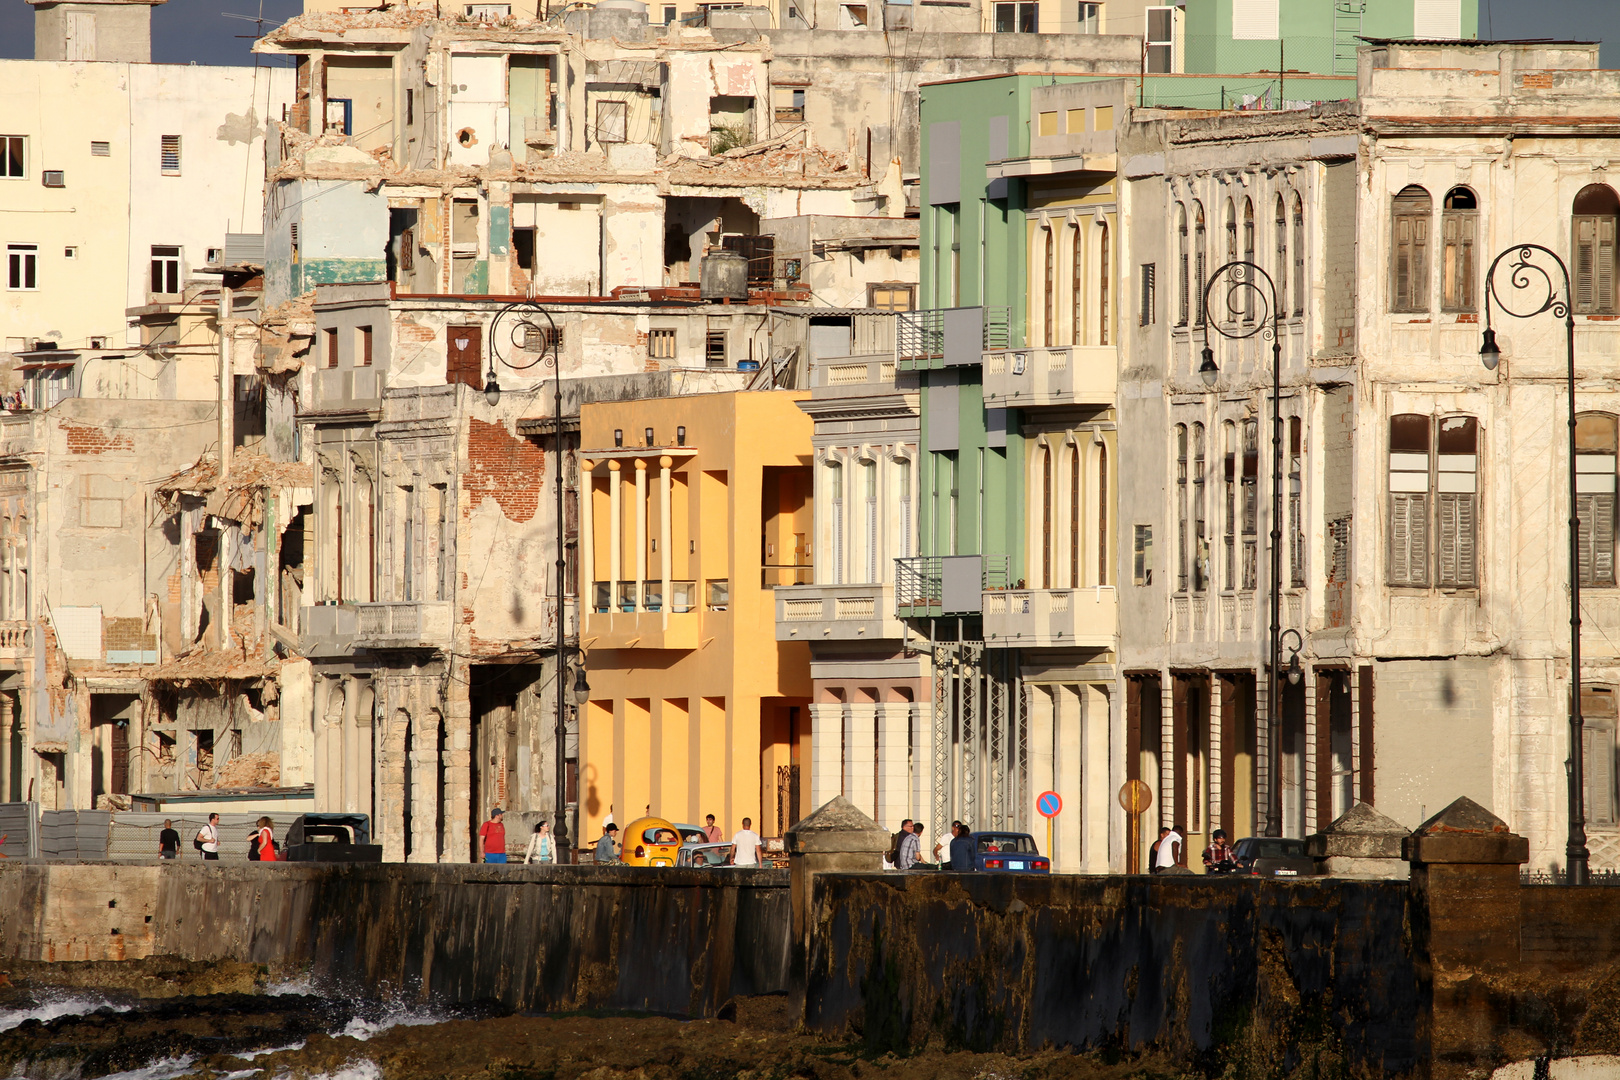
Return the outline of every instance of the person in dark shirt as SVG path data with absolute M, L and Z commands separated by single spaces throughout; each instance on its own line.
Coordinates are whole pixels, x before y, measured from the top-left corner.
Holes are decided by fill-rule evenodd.
M 160 858 L 167 859 L 177 859 L 180 841 L 179 833 L 172 827 L 172 820 L 166 820 L 159 836 L 160 846 Z
M 949 870 L 954 871 L 970 871 L 975 870 L 974 845 L 968 825 L 963 824 L 956 827 L 956 834 L 949 844 Z

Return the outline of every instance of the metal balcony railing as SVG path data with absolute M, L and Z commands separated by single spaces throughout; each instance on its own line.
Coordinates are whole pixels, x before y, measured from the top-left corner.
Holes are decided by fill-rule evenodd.
M 965 555 L 961 556 L 924 556 L 896 559 L 895 609 L 899 616 L 978 614 L 982 611 L 984 591 L 1007 588 L 1011 557 L 1004 555 Z
M 910 370 L 979 364 L 984 351 L 1013 347 L 1013 336 L 1010 307 L 992 306 L 924 310 L 900 313 L 895 331 L 895 354 L 901 370 Z
M 932 359 L 942 359 L 944 354 L 944 309 L 932 309 L 900 313 L 898 317 L 895 337 L 897 358 L 902 362 L 917 363 Z

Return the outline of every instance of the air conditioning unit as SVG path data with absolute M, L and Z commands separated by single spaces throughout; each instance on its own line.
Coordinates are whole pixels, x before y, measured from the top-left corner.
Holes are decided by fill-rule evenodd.
M 50 188 L 65 188 L 65 174 L 63 170 L 45 170 L 43 173 L 43 186 Z

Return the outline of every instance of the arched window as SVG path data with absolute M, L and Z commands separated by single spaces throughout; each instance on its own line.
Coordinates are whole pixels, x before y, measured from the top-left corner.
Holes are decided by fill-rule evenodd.
M 1107 586 L 1109 581 L 1108 567 L 1109 563 L 1108 548 L 1110 540 L 1108 506 L 1108 457 L 1105 443 L 1098 446 L 1097 516 L 1098 570 L 1097 582 L 1098 586 Z
M 1477 203 L 1474 193 L 1466 187 L 1456 187 L 1447 193 L 1443 201 L 1442 220 L 1442 312 L 1471 312 L 1476 310 L 1476 279 Z
M 1176 483 L 1177 543 L 1177 590 L 1184 593 L 1188 588 L 1188 431 L 1186 425 L 1178 424 L 1175 428 L 1177 474 Z
M 1196 305 L 1196 324 L 1202 326 L 1205 321 L 1205 293 L 1207 266 L 1206 226 L 1204 212 L 1201 202 L 1194 201 L 1194 258 Z
M 1420 186 L 1413 185 L 1404 188 L 1393 201 L 1392 234 L 1393 283 L 1391 309 L 1397 312 L 1428 312 L 1429 305 L 1427 258 L 1432 202 L 1428 192 Z
M 1184 204 L 1178 204 L 1178 263 L 1179 285 L 1177 326 L 1187 326 L 1189 319 L 1190 307 L 1191 283 L 1189 279 L 1189 238 L 1187 212 Z
M 1205 504 L 1206 466 L 1205 425 L 1195 422 L 1192 426 L 1193 476 L 1192 508 L 1193 524 L 1193 591 L 1202 592 L 1208 588 L 1209 562 Z
M 1057 314 L 1055 230 L 1049 227 L 1044 230 L 1044 280 L 1043 341 L 1046 346 L 1050 347 L 1056 344 L 1056 318 Z
M 1077 222 L 1076 226 L 1072 229 L 1071 284 L 1071 343 L 1077 345 L 1085 344 L 1085 324 L 1083 301 L 1083 283 L 1085 279 L 1085 226 Z
M 1293 315 L 1303 315 L 1306 289 L 1305 278 L 1305 251 L 1303 209 L 1301 197 L 1295 192 L 1293 203 L 1293 264 L 1292 271 L 1294 279 L 1293 294 Z
M 1069 518 L 1069 576 L 1071 588 L 1079 588 L 1081 584 L 1081 554 L 1082 550 L 1081 507 L 1081 478 L 1084 458 L 1081 444 L 1077 441 L 1069 455 L 1069 477 L 1070 481 L 1069 504 L 1070 513 Z
M 1243 212 L 1243 259 L 1253 265 L 1255 258 L 1255 214 L 1252 200 L 1245 198 Z M 1244 321 L 1250 322 L 1254 321 L 1255 308 L 1254 303 L 1255 289 L 1244 289 Z
M 830 520 L 830 545 L 832 553 L 832 583 L 844 584 L 845 527 L 844 472 L 841 462 L 828 460 L 830 497 L 832 512 Z
M 1273 274 L 1276 283 L 1278 312 L 1279 316 L 1286 316 L 1290 310 L 1287 303 L 1287 287 L 1290 270 L 1288 255 L 1288 225 L 1286 207 L 1283 199 L 1279 194 L 1275 206 L 1275 256 Z
M 1232 200 L 1228 199 L 1226 205 L 1226 218 L 1225 222 L 1226 238 L 1226 250 L 1225 261 L 1229 262 L 1238 259 L 1236 206 Z
M 1611 587 L 1615 586 L 1616 460 L 1620 425 L 1613 414 L 1586 413 L 1578 415 L 1576 425 L 1576 452 L 1579 583 L 1584 587 Z
M 1575 247 L 1574 286 L 1575 312 L 1583 314 L 1613 314 L 1617 311 L 1615 271 L 1616 223 L 1620 215 L 1620 199 L 1612 188 L 1603 184 L 1594 184 L 1581 189 L 1573 204 L 1573 231 Z
M 1052 587 L 1053 523 L 1053 456 L 1050 446 L 1044 446 L 1042 450 L 1042 536 L 1041 559 L 1041 589 L 1048 589 Z
M 1223 425 L 1224 464 L 1223 567 L 1223 581 L 1225 589 L 1232 590 L 1238 587 L 1235 557 L 1238 512 L 1237 495 L 1237 461 L 1238 449 L 1236 423 L 1227 420 Z
M 1099 221 L 1099 256 L 1098 293 L 1099 345 L 1109 345 L 1110 249 L 1108 225 L 1106 221 Z

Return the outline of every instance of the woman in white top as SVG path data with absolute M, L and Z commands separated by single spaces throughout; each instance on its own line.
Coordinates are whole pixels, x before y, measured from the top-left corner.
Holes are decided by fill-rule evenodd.
M 541 863 L 548 864 L 554 862 L 552 839 L 547 822 L 541 821 L 535 827 L 525 853 L 524 863 Z

